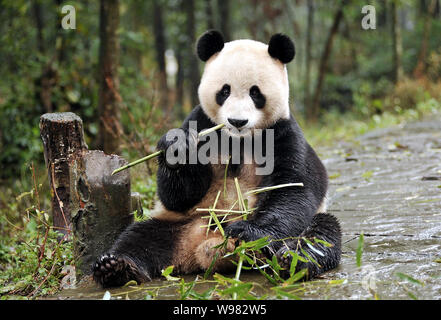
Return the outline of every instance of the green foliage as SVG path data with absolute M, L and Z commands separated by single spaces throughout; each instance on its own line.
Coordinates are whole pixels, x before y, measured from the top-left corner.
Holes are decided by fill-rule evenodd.
M 50 218 L 46 210 L 41 208 L 49 207 L 48 201 L 42 201 L 40 196 L 46 186 L 37 182 L 43 179 L 47 181 L 47 176 L 40 177 L 36 173 L 36 169 L 31 167 L 31 177 L 27 176 L 26 179 L 33 180 L 33 183 L 16 186 L 17 190 L 26 185 L 33 185 L 32 189 L 21 193 L 15 197 L 12 196 L 12 189 L 1 187 L 0 196 L 0 295 L 2 299 L 22 297 L 29 298 L 52 294 L 59 290 L 62 277 L 70 275 L 62 269 L 73 265 L 72 243 L 65 240 L 62 234 L 52 228 Z
M 59 290 L 63 267 L 73 264 L 72 247 L 72 243 L 63 240 L 63 235 L 51 229 L 47 229 L 47 235 L 43 232 L 45 227 L 39 221 L 43 216 L 38 217 L 39 212 L 34 209 L 35 218 L 31 217 L 17 235 L 15 239 L 6 238 L 2 236 L 0 239 L 0 261 L 3 266 L 0 270 L 0 295 L 9 295 L 13 294 L 26 296 L 32 298 L 36 296 L 53 294 Z
M 2 262 L 7 264 L 6 269 L 0 272 L 0 285 L 2 288 L 0 294 L 19 294 L 31 297 L 38 295 L 44 295 L 53 294 L 59 290 L 60 282 L 62 276 L 61 273 L 63 267 L 70 264 L 73 260 L 71 242 L 60 242 L 57 238 L 61 235 L 51 230 L 48 235 L 45 246 L 40 242 L 36 242 L 33 238 L 29 238 L 20 243 L 13 246 L 6 246 L 2 243 L 0 246 L 1 258 Z M 28 233 L 35 234 L 35 228 L 36 222 L 33 220 L 29 222 L 29 229 Z M 43 247 L 44 251 L 40 252 Z

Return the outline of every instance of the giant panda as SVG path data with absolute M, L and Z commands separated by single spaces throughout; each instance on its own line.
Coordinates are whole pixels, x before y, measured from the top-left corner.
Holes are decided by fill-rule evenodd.
M 274 156 L 272 173 L 265 175 L 257 175 L 254 169 L 258 166 L 255 162 L 234 164 L 222 163 L 169 163 L 164 151 L 158 158 L 157 191 L 159 200 L 150 219 L 130 225 L 119 237 L 108 252 L 97 259 L 92 267 L 93 279 L 104 287 L 121 286 L 131 280 L 143 282 L 158 276 L 165 267 L 173 265 L 175 273 L 180 274 L 199 272 L 209 268 L 216 253 L 224 254 L 234 249 L 239 241 L 252 241 L 267 236 L 271 239 L 286 239 L 282 241 L 271 241 L 264 253 L 270 258 L 275 254 L 282 267 L 288 270 L 291 258 L 287 251 L 298 249 L 299 245 L 318 263 L 298 261 L 297 270 L 307 268 L 307 280 L 339 265 L 341 253 L 341 232 L 338 220 L 332 215 L 325 213 L 325 208 L 328 178 L 325 167 L 306 140 L 289 107 L 289 87 L 286 65 L 295 57 L 295 48 L 291 39 L 282 33 L 273 35 L 268 44 L 250 40 L 238 40 L 225 43 L 221 33 L 210 29 L 198 39 L 196 47 L 197 56 L 206 63 L 198 90 L 200 105 L 193 109 L 181 126 L 187 138 L 177 147 L 187 151 L 186 156 L 190 156 L 189 148 L 192 143 L 198 148 L 202 145 L 188 125 L 193 121 L 197 121 L 197 133 L 222 123 L 226 126 L 214 134 L 231 134 L 232 138 L 241 139 L 240 130 L 272 129 L 274 134 Z M 216 228 L 206 229 L 207 221 L 201 217 L 208 214 L 195 209 L 212 207 L 219 190 L 224 190 L 223 195 L 218 198 L 216 208 L 229 210 L 237 198 L 234 177 L 240 182 L 241 191 L 245 194 L 249 190 L 295 182 L 303 182 L 303 187 L 286 187 L 247 196 L 248 208 L 256 208 L 247 220 L 234 220 L 225 224 L 223 229 L 228 237 L 227 245 L 221 248 L 215 248 L 225 240 Z M 217 259 L 213 269 L 218 272 L 229 271 L 236 266 L 228 259 Z M 165 134 L 157 143 L 157 149 L 166 151 L 178 142 L 168 140 Z M 320 243 L 313 247 L 299 237 L 322 239 L 333 246 L 326 246 Z

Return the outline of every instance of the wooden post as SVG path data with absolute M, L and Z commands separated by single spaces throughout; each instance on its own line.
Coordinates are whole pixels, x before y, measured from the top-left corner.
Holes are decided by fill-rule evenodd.
M 82 119 L 72 113 L 51 113 L 42 115 L 40 122 L 41 137 L 43 141 L 45 158 L 52 194 L 53 225 L 65 233 L 72 231 L 73 236 L 74 252 L 77 270 L 84 274 L 89 274 L 91 266 L 95 259 L 111 247 L 117 237 L 133 220 L 131 207 L 130 176 L 129 169 L 112 176 L 112 171 L 128 163 L 122 157 L 115 155 L 106 155 L 103 151 L 88 150 L 83 137 Z

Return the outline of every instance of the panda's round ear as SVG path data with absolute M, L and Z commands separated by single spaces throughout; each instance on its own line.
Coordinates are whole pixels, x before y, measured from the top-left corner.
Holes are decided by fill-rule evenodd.
M 269 42 L 268 47 L 268 52 L 271 57 L 278 59 L 284 64 L 288 63 L 294 59 L 295 53 L 295 47 L 293 42 L 288 36 L 279 33 L 272 36 Z
M 215 30 L 209 30 L 200 36 L 197 42 L 196 49 L 197 54 L 200 59 L 205 62 L 213 55 L 218 52 L 222 50 L 224 46 L 224 40 L 223 36 L 219 31 Z

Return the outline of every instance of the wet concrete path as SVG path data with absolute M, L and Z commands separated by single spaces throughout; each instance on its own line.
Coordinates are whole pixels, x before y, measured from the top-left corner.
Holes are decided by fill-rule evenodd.
M 407 299 L 413 298 L 426 299 L 441 299 L 441 119 L 437 118 L 370 132 L 352 142 L 341 143 L 328 148 L 318 148 L 318 152 L 327 167 L 330 178 L 329 203 L 328 211 L 338 217 L 341 223 L 344 235 L 343 254 L 341 264 L 338 268 L 323 275 L 320 279 L 302 284 L 302 292 L 295 293 L 304 299 Z M 102 299 L 104 291 L 93 286 L 71 290 L 66 290 L 60 293 L 58 298 L 88 299 Z M 136 287 L 115 289 L 110 291 L 114 298 L 143 299 L 146 295 L 146 291 Z M 158 289 L 157 299 L 178 299 L 177 286 Z M 271 287 L 259 273 L 244 273 L 241 280 L 259 283 L 265 288 Z M 356 266 L 356 252 L 360 233 L 364 233 L 364 245 L 361 268 Z M 144 287 L 166 286 L 168 282 L 156 280 Z M 210 288 L 210 283 L 202 285 L 201 291 Z M 186 281 L 193 281 L 195 276 L 185 276 Z M 406 274 L 417 281 L 406 279 Z

